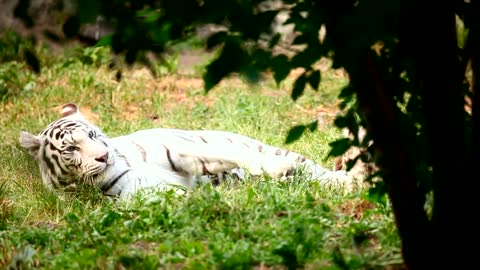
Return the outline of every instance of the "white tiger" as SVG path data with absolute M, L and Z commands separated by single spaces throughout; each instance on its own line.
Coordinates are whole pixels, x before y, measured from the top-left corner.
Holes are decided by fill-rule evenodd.
M 310 173 L 311 178 L 326 184 L 349 184 L 350 178 L 345 171 L 330 171 L 297 153 L 275 147 L 245 136 L 225 131 L 203 130 L 186 130 L 157 128 L 142 130 L 123 136 L 109 138 L 95 125 L 86 120 L 80 112 L 77 105 L 69 103 L 63 106 L 62 117 L 51 123 L 37 136 L 24 131 L 20 132 L 20 143 L 38 162 L 43 182 L 47 187 L 54 189 L 74 189 L 78 183 L 86 183 L 96 186 L 106 195 L 126 198 L 141 190 L 148 188 L 161 188 L 168 189 L 174 186 L 181 186 L 191 189 L 199 182 L 212 181 L 225 174 L 232 174 L 242 178 L 245 170 L 252 175 L 261 175 L 265 173 L 275 178 L 288 176 L 300 170 Z

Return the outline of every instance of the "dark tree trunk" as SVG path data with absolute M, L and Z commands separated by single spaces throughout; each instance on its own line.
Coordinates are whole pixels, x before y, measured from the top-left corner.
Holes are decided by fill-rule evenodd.
M 424 254 L 429 240 L 428 223 L 427 216 L 423 208 L 424 200 L 419 192 L 412 164 L 407 152 L 406 140 L 401 136 L 400 123 L 397 115 L 398 110 L 387 86 L 382 79 L 378 68 L 375 64 L 372 55 L 366 54 L 363 63 L 364 73 L 352 73 L 351 82 L 357 90 L 358 101 L 367 121 L 367 130 L 374 140 L 378 157 L 380 161 L 379 167 L 382 171 L 384 180 L 388 188 L 388 194 L 392 205 L 399 234 L 402 240 L 402 251 L 405 264 L 411 269 L 425 269 L 430 258 Z
M 466 53 L 467 57 L 469 56 L 471 60 L 472 80 L 472 100 L 471 104 L 472 108 L 471 112 L 472 114 L 472 130 L 473 136 L 472 145 L 473 143 L 472 152 L 472 168 L 480 163 L 480 139 L 474 139 L 476 138 L 480 138 L 480 4 L 478 0 L 473 3 L 473 10 L 472 14 L 476 17 L 472 17 L 472 25 L 468 37 Z
M 470 172 L 466 177 L 464 181 L 467 187 L 463 189 L 464 204 L 463 208 L 466 215 L 461 223 L 468 235 L 463 244 L 468 247 L 476 244 L 480 242 L 480 234 L 478 228 L 478 224 L 471 218 L 478 210 L 478 201 L 477 199 L 480 188 L 479 177 L 476 169 L 480 164 L 480 0 L 472 1 L 470 13 L 470 30 L 465 50 L 466 56 L 470 58 L 471 62 L 472 78 L 472 94 L 471 111 L 472 117 L 471 148 L 469 152 L 470 162 L 467 166 L 466 170 Z M 468 256 L 470 260 L 476 258 L 478 248 L 471 248 L 461 256 Z
M 393 86 L 384 81 L 374 60 L 374 56 L 369 55 L 362 59 L 363 66 L 351 72 L 351 82 L 357 91 L 358 100 L 367 122 L 367 128 L 376 145 L 384 178 L 392 205 L 399 234 L 402 240 L 402 252 L 405 263 L 409 269 L 439 269 L 449 265 L 462 268 L 468 266 L 472 257 L 464 257 L 472 254 L 467 246 L 470 237 L 465 233 L 476 234 L 468 219 L 472 214 L 474 202 L 469 198 L 475 198 L 474 192 L 479 189 L 469 188 L 471 176 L 480 152 L 480 143 L 474 143 L 473 152 L 468 148 L 472 146 L 466 142 L 467 137 L 462 86 L 457 46 L 455 16 L 453 2 L 415 1 L 406 1 L 404 8 L 404 23 L 399 44 L 412 59 L 415 66 L 426 118 L 427 148 L 433 173 L 434 206 L 431 221 L 428 220 L 424 207 L 424 191 L 418 188 L 412 160 L 408 155 L 406 141 L 401 135 L 400 124 L 391 90 Z M 480 89 L 477 82 L 474 87 L 473 107 L 474 113 L 473 138 L 480 138 L 480 128 L 478 106 Z M 475 55 L 471 55 L 475 83 L 480 77 L 477 66 Z M 480 43 L 476 43 L 473 47 L 478 50 Z
M 433 169 L 433 180 L 434 206 L 432 216 L 432 231 L 434 235 L 431 244 L 431 250 L 435 256 L 432 262 L 436 269 L 449 265 L 454 265 L 456 269 L 464 269 L 469 263 L 463 256 L 467 254 L 467 227 L 464 226 L 469 217 L 464 210 L 469 207 L 465 197 L 468 193 L 469 173 L 470 168 L 464 168 L 470 164 L 466 127 L 462 86 L 463 74 L 458 73 L 460 69 L 457 46 L 456 27 L 453 1 L 447 2 L 425 1 L 416 8 L 419 15 L 418 19 L 411 28 L 412 34 L 412 41 L 416 43 L 414 57 L 416 61 L 424 103 L 424 111 L 428 120 L 427 125 L 428 148 Z

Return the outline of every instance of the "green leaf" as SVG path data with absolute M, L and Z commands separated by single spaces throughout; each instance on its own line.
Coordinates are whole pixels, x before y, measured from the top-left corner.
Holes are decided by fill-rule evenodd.
M 307 48 L 300 52 L 295 55 L 291 60 L 292 66 L 295 67 L 302 67 L 306 69 L 311 69 L 311 66 L 315 64 L 325 53 L 323 48 L 319 45 L 315 44 L 309 44 Z
M 221 44 L 225 41 L 228 36 L 227 32 L 225 31 L 219 31 L 210 36 L 207 40 L 206 47 L 208 50 L 212 49 L 217 46 Z
M 271 66 L 273 70 L 274 74 L 274 78 L 277 84 L 277 85 L 287 77 L 290 72 L 291 67 L 288 59 L 286 55 L 282 54 L 281 54 L 277 56 L 276 56 L 272 59 Z
M 308 81 L 310 85 L 314 90 L 318 90 L 318 89 L 320 82 L 321 78 L 321 74 L 319 70 L 315 70 L 309 75 L 308 80 Z
M 312 122 L 306 126 L 311 132 L 313 132 L 317 129 L 318 125 L 318 121 L 316 120 Z
M 298 36 L 294 39 L 293 44 L 293 45 L 297 45 L 308 44 L 309 40 L 309 36 L 303 34 Z
M 83 0 L 78 2 L 77 12 L 80 23 L 93 22 L 97 19 L 97 17 L 100 13 L 101 8 L 102 4 L 101 1 L 91 0 Z
M 355 93 L 354 88 L 354 87 L 349 84 L 350 85 L 348 85 L 342 89 L 339 95 L 339 98 L 344 98 L 352 96 Z
M 297 125 L 290 129 L 285 142 L 287 144 L 291 143 L 300 138 L 302 135 L 306 130 L 311 130 L 309 131 L 313 132 L 317 129 L 318 125 L 318 121 L 314 121 L 306 125 Z
M 344 110 L 349 104 L 352 100 L 352 96 L 348 96 L 350 97 L 345 97 L 341 103 L 339 104 L 339 108 L 342 110 Z
M 306 126 L 302 125 L 298 125 L 293 127 L 289 130 L 285 143 L 288 144 L 289 144 L 295 141 L 301 137 L 304 132 L 306 128 Z
M 384 182 L 382 181 L 380 182 L 375 182 L 373 186 L 368 190 L 368 194 L 365 196 L 367 200 L 386 206 L 387 202 L 386 193 L 387 195 L 387 188 Z
M 100 38 L 96 44 L 96 46 L 110 46 L 112 45 L 113 35 L 111 34 L 107 35 L 106 35 Z
M 343 99 L 343 100 L 339 106 L 342 110 L 346 108 L 350 103 L 353 99 L 355 92 L 355 91 L 354 87 L 349 84 L 341 90 L 340 94 L 338 95 L 339 99 Z
M 71 212 L 72 213 L 68 213 L 65 217 L 65 219 L 68 223 L 72 224 L 76 223 L 80 221 L 80 217 L 79 217 L 75 214 Z
M 291 98 L 295 101 L 303 94 L 304 90 L 307 80 L 305 73 L 302 74 L 302 75 L 298 77 L 294 84 L 294 86 L 291 94 Z
M 78 16 L 70 16 L 65 22 L 62 27 L 62 30 L 66 38 L 71 38 L 77 35 L 81 25 Z
M 229 74 L 228 73 L 224 71 L 222 71 L 221 66 L 219 59 L 215 59 L 211 64 L 207 66 L 207 70 L 204 76 L 203 77 L 205 84 L 205 91 L 207 92 L 211 90 L 213 88 L 220 82 L 222 78 Z
M 311 208 L 315 207 L 315 203 L 316 203 L 315 197 L 313 197 L 311 193 L 307 191 L 305 195 L 305 205 L 307 208 Z
M 352 110 L 350 110 L 343 116 L 337 116 L 334 121 L 334 125 L 339 128 L 353 127 L 357 126 L 356 120 L 354 116 L 354 114 Z
M 136 60 L 137 60 L 137 56 L 139 52 L 137 49 L 131 48 L 126 52 L 125 56 L 125 60 L 128 65 L 133 65 Z
M 255 84 L 259 82 L 261 78 L 261 71 L 253 66 L 249 65 L 244 69 L 242 70 L 242 74 L 247 80 L 247 82 L 251 84 Z
M 348 138 L 342 138 L 330 143 L 329 144 L 331 148 L 331 150 L 328 155 L 327 157 L 336 157 L 341 156 L 349 149 L 352 144 L 352 141 Z
M 346 163 L 346 170 L 349 171 L 352 169 L 361 157 L 362 156 L 358 155 L 353 159 L 349 160 Z
M 143 17 L 145 17 L 144 22 L 147 23 L 151 23 L 155 22 L 160 19 L 161 15 L 160 12 L 153 10 L 149 10 L 149 12 Z
M 35 73 L 40 73 L 41 69 L 40 62 L 39 60 L 33 51 L 29 49 L 25 49 L 24 54 L 25 59 L 27 63 L 32 69 Z
M 115 222 L 121 218 L 121 215 L 118 213 L 112 210 L 109 211 L 103 216 L 100 222 L 101 226 L 106 229 L 107 228 L 112 226 Z
M 334 121 L 334 125 L 339 128 L 343 128 L 348 127 L 348 120 L 347 116 L 337 116 Z
M 283 263 L 286 267 L 288 269 L 297 269 L 298 267 L 298 260 L 296 250 L 290 245 L 284 244 L 279 248 L 275 249 L 272 253 L 281 257 L 283 261 Z
M 278 15 L 279 11 L 277 10 L 269 10 L 267 11 L 261 12 L 255 15 L 253 19 L 257 27 L 256 28 L 261 31 L 268 31 L 274 20 L 277 15 Z
M 217 85 L 221 80 L 232 72 L 236 72 L 242 69 L 245 65 L 249 59 L 247 54 L 243 51 L 238 42 L 234 40 L 229 40 L 231 41 L 226 42 L 222 51 L 219 57 L 212 62 L 207 66 L 207 70 L 204 76 L 205 87 L 205 91 L 207 92 Z
M 271 39 L 269 42 L 269 48 L 272 49 L 277 45 L 281 38 L 281 34 L 280 33 L 276 33 Z

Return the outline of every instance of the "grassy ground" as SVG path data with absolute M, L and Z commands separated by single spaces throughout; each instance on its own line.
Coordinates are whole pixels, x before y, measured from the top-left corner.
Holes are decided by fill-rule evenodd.
M 289 182 L 278 182 L 274 179 L 248 180 L 242 183 L 222 185 L 216 188 L 206 185 L 183 197 L 166 194 L 148 198 L 140 195 L 134 201 L 124 204 L 106 199 L 95 190 L 86 188 L 75 194 L 53 193 L 43 188 L 36 163 L 18 146 L 18 136 L 21 129 L 36 133 L 59 116 L 58 107 L 67 102 L 76 102 L 88 117 L 113 136 L 144 128 L 165 127 L 196 129 L 221 129 L 240 133 L 299 152 L 331 168 L 334 160 L 325 158 L 329 150 L 328 143 L 340 136 L 340 132 L 332 127 L 331 122 L 336 110 L 336 94 L 347 81 L 335 71 L 324 70 L 320 92 L 309 90 L 295 104 L 289 97 L 291 78 L 278 88 L 270 79 L 251 87 L 238 78 L 227 79 L 208 94 L 204 93 L 200 73 L 203 66 L 182 65 L 195 59 L 204 64 L 208 56 L 181 59 L 175 73 L 154 79 L 146 69 L 137 68 L 124 72 L 121 82 L 115 81 L 115 73 L 106 66 L 106 55 L 102 50 L 75 50 L 60 57 L 44 57 L 45 66 L 39 76 L 29 73 L 23 63 L 9 62 L 0 66 L 0 90 L 9 93 L 0 104 L 0 228 L 0 268 L 15 265 L 46 269 L 292 269 L 385 269 L 401 263 L 399 241 L 388 205 L 366 201 L 363 189 L 347 195 L 323 189 L 315 183 L 307 183 L 299 179 Z M 296 124 L 308 123 L 321 118 L 318 132 L 308 133 L 293 144 L 283 145 L 289 128 Z

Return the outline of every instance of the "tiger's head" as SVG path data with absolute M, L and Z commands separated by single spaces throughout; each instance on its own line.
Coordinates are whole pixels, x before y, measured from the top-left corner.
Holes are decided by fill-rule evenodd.
M 109 146 L 108 139 L 101 131 L 98 127 L 87 121 L 80 112 L 76 104 L 69 103 L 62 106 L 62 118 L 51 123 L 38 136 L 24 131 L 20 132 L 20 145 L 27 150 L 31 156 L 33 156 L 38 163 L 44 184 L 49 188 L 70 190 L 75 188 L 78 183 L 96 184 L 103 176 L 106 172 L 108 167 L 113 164 L 113 158 L 114 154 Z

